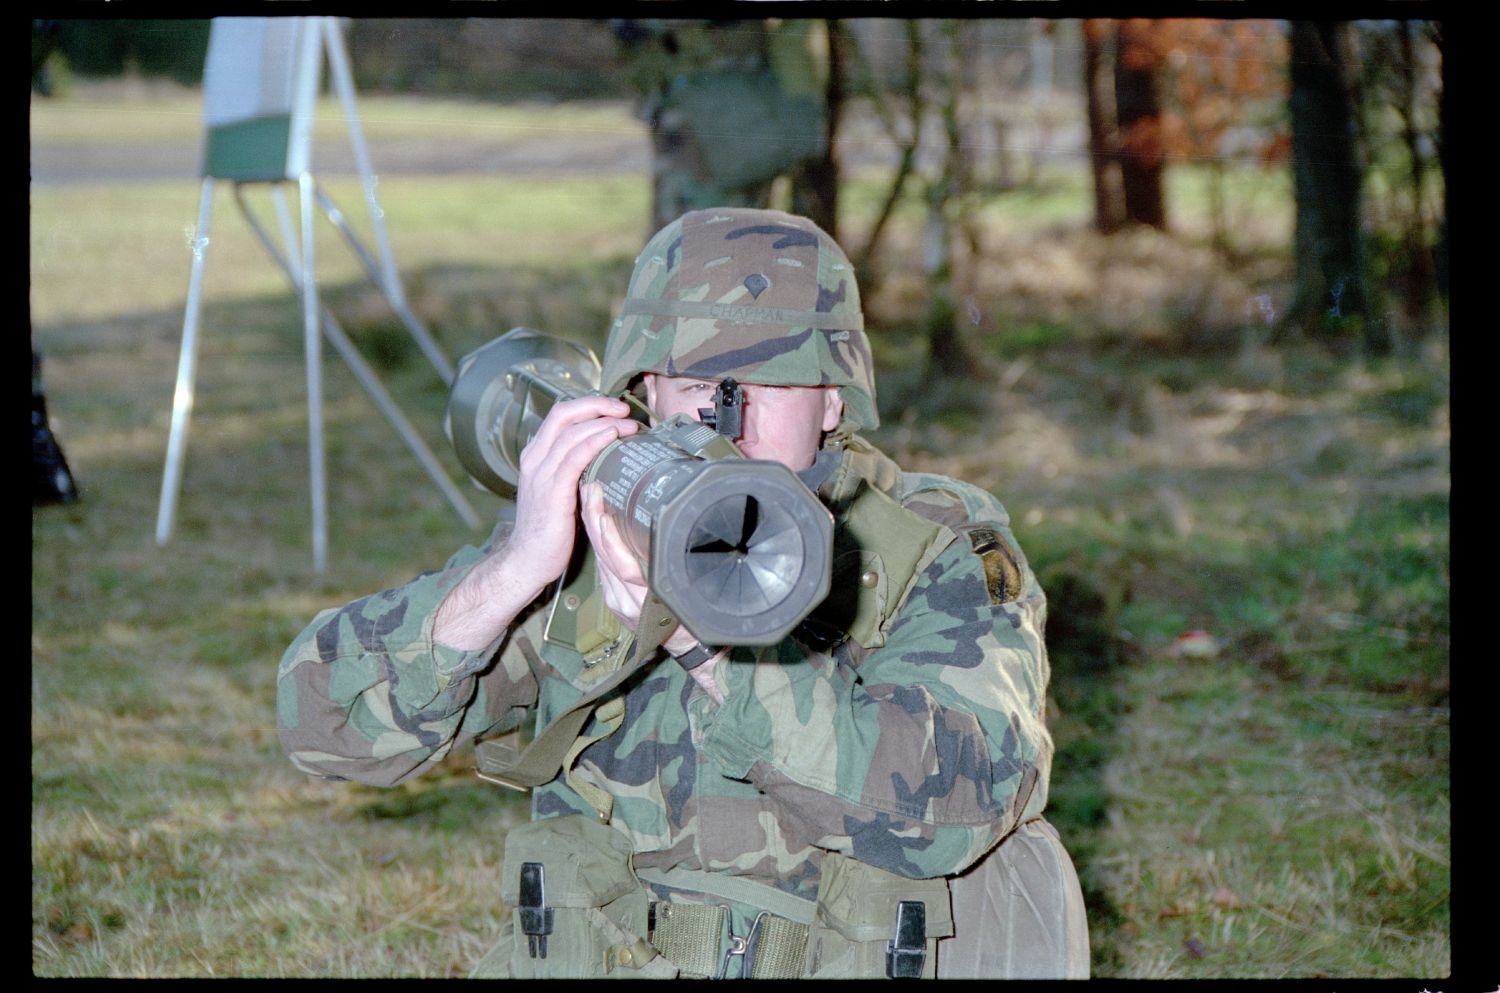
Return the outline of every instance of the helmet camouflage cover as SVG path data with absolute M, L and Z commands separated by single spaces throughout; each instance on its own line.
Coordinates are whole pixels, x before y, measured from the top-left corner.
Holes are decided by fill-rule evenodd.
M 779 211 L 743 208 L 719 208 L 689 212 L 657 232 L 638 256 L 621 312 L 610 329 L 600 383 L 606 395 L 622 392 L 642 371 L 719 381 L 727 376 L 746 383 L 791 386 L 840 386 L 846 418 L 859 428 L 878 426 L 872 364 L 853 267 L 833 239 L 808 219 Z

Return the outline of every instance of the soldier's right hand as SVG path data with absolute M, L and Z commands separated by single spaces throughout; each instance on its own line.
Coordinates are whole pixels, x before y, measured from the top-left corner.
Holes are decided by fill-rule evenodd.
M 642 425 L 629 417 L 630 409 L 622 400 L 603 396 L 585 396 L 556 403 L 519 456 L 515 522 L 510 535 L 469 573 L 447 596 L 434 617 L 433 641 L 465 650 L 479 650 L 491 644 L 509 628 L 518 614 L 564 572 L 570 560 L 577 535 L 579 482 L 588 465 L 614 440 L 634 434 Z
M 578 493 L 580 477 L 595 458 L 614 440 L 634 434 L 642 425 L 629 417 L 630 409 L 622 400 L 604 396 L 587 396 L 559 402 L 553 407 L 519 457 L 515 528 L 508 543 L 518 555 L 515 565 L 535 574 L 543 587 L 560 577 L 569 563 L 577 533 Z

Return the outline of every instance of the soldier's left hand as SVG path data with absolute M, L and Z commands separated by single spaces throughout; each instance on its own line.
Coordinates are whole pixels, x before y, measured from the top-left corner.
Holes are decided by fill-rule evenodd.
M 633 631 L 638 627 L 644 602 L 649 590 L 643 566 L 629 547 L 619 529 L 606 510 L 602 485 L 596 481 L 585 485 L 581 493 L 582 520 L 588 537 L 595 552 L 601 589 L 607 606 Z M 680 653 L 696 645 L 696 638 L 680 623 L 662 643 L 667 652 Z

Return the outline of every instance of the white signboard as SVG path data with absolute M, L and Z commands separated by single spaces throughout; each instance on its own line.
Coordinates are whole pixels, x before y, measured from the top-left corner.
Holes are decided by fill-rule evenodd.
M 312 113 L 321 78 L 322 20 L 302 17 L 222 17 L 213 19 L 203 80 L 205 137 L 202 176 L 240 181 L 293 179 L 308 170 Z

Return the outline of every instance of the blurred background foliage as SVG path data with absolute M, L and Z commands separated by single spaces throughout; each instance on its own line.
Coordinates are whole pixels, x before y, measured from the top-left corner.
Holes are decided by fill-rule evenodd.
M 880 211 L 857 256 L 867 262 L 875 253 L 890 212 L 905 198 L 925 204 L 928 228 L 923 263 L 932 296 L 924 322 L 933 362 L 945 374 L 962 373 L 972 356 L 959 326 L 955 289 L 968 281 L 978 252 L 977 216 L 996 197 L 1035 187 L 1042 166 L 1060 155 L 1088 157 L 1094 195 L 1094 227 L 1108 235 L 1131 224 L 1173 230 L 1166 172 L 1200 172 L 1209 203 L 1210 244 L 1233 262 L 1247 249 L 1236 242 L 1230 185 L 1258 167 L 1262 172 L 1290 163 L 1295 209 L 1295 293 L 1276 318 L 1279 333 L 1312 336 L 1334 347 L 1382 354 L 1427 334 L 1447 285 L 1443 33 L 1439 21 L 1270 22 L 1208 19 L 972 20 L 354 19 L 347 24 L 356 86 L 362 91 L 510 101 L 633 98 L 652 129 L 677 143 L 715 125 L 692 121 L 676 126 L 661 105 L 684 104 L 686 90 L 712 87 L 711 73 L 764 66 L 784 92 L 818 97 L 826 139 L 819 150 L 770 174 L 790 185 L 781 192 L 768 182 L 719 182 L 708 191 L 719 203 L 740 196 L 766 201 L 780 193 L 787 207 L 810 215 L 838 237 L 840 164 L 835 158 L 844 109 L 855 102 L 877 116 L 885 138 L 901 151 Z M 192 84 L 200 80 L 207 46 L 209 21 L 69 20 L 32 21 L 33 90 L 46 95 L 70 79 L 134 74 Z M 734 133 L 698 136 L 699 154 L 721 172 L 754 156 L 767 139 Z M 773 133 L 791 129 L 808 105 L 783 102 Z M 744 86 L 710 98 L 719 128 Z M 1076 133 L 1079 104 L 1085 112 L 1086 142 Z M 676 209 L 658 209 L 652 214 L 663 223 Z

